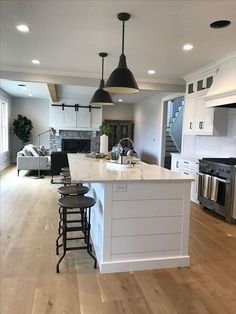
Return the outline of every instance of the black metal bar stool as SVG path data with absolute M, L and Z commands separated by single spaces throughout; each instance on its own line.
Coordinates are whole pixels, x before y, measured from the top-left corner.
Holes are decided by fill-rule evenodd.
M 82 196 L 88 193 L 89 189 L 88 187 L 80 185 L 67 185 L 69 186 L 65 186 L 59 187 L 57 191 L 61 194 L 61 197 L 69 196 L 73 195 Z M 61 231 L 62 227 L 63 216 L 62 213 L 62 207 L 60 206 L 58 210 L 60 217 L 59 223 L 58 226 L 58 233 L 61 237 L 62 235 Z M 70 213 L 72 214 L 76 214 L 80 212 L 76 211 L 74 211 Z M 58 245 L 58 240 L 60 239 L 57 239 L 57 243 Z
M 92 246 L 90 242 L 90 232 L 91 226 L 90 222 L 91 214 L 91 208 L 95 203 L 95 199 L 90 197 L 82 196 L 66 196 L 61 198 L 57 201 L 59 206 L 62 208 L 62 234 L 58 236 L 56 243 L 56 252 L 59 256 L 59 248 L 62 247 L 63 249 L 63 254 L 58 261 L 56 268 L 57 273 L 59 273 L 59 266 L 66 254 L 66 251 L 73 250 L 77 250 L 86 249 L 89 255 L 93 258 L 94 262 L 94 269 L 97 265 L 96 257 L 92 254 Z M 84 246 L 78 246 L 68 247 L 67 242 L 71 240 L 84 240 Z M 75 208 L 78 213 L 76 213 L 80 216 L 78 220 L 69 220 L 68 215 L 72 213 Z M 82 236 L 76 237 L 68 237 L 68 232 L 74 232 L 77 231 L 81 232 Z M 79 223 L 79 225 L 70 227 L 70 224 L 75 222 Z M 60 237 L 62 237 L 62 244 L 59 244 L 58 239 L 59 241 Z
M 83 195 L 87 193 L 88 193 L 89 189 L 88 187 L 80 185 L 67 185 L 69 186 L 65 186 L 59 187 L 57 191 L 63 196 L 76 195 Z
M 62 166 L 61 171 L 68 171 L 66 172 L 70 171 L 69 167 L 63 167 Z
M 71 183 L 71 179 L 67 177 L 66 178 L 64 177 L 62 178 L 58 181 L 55 183 L 61 184 L 65 185 L 64 186 L 72 184 Z
M 66 177 L 70 177 L 70 172 L 68 171 L 61 171 L 60 174 L 62 176 L 65 178 Z

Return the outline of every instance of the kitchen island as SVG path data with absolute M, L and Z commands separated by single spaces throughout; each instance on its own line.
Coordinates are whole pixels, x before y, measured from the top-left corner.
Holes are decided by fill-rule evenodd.
M 99 267 L 101 273 L 163 268 L 188 266 L 190 262 L 188 251 L 189 225 L 190 195 L 191 178 L 154 165 L 149 165 L 141 162 L 133 166 L 127 166 L 109 163 L 105 160 L 89 158 L 82 154 L 68 154 L 68 157 L 72 183 L 87 183 L 90 188 L 90 196 L 95 198 L 96 203 L 91 212 L 91 235 Z

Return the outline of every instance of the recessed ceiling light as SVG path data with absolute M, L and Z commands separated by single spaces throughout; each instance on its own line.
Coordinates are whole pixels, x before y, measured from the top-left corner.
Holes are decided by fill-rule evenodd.
M 193 45 L 189 43 L 188 43 L 183 46 L 183 50 L 188 51 L 189 51 L 193 49 Z
M 226 27 L 230 25 L 231 23 L 231 21 L 227 20 L 219 20 L 212 22 L 210 25 L 211 28 L 217 29 Z
M 118 102 L 123 102 L 123 99 L 118 99 Z
M 36 59 L 33 59 L 32 62 L 34 64 L 40 64 L 40 61 Z
M 16 28 L 18 31 L 23 32 L 29 32 L 30 31 L 30 27 L 24 24 L 19 24 L 21 25 L 17 25 Z
M 156 71 L 154 70 L 148 70 L 148 74 L 152 75 L 156 73 Z
M 29 97 L 32 97 L 32 94 L 28 94 Z

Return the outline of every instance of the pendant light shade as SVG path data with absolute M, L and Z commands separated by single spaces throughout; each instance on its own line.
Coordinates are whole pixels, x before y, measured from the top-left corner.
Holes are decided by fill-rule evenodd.
M 125 25 L 125 21 L 129 20 L 131 14 L 127 13 L 119 13 L 117 16 L 119 20 L 123 22 L 122 35 L 122 52 L 120 56 L 118 67 L 112 72 L 108 80 L 104 89 L 109 92 L 114 93 L 137 93 L 139 92 L 139 88 L 135 79 L 131 71 L 128 69 L 126 61 L 126 57 L 124 53 L 124 37 Z
M 104 59 L 108 54 L 104 52 L 99 53 L 99 56 L 102 57 L 102 79 L 101 79 L 99 88 L 96 90 L 90 102 L 91 105 L 114 105 L 114 104 L 110 95 L 109 92 L 105 91 L 104 88 L 104 81 L 103 77 L 104 69 Z

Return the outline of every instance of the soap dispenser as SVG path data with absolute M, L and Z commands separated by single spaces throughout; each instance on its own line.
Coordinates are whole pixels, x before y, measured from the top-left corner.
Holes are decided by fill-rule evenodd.
M 122 152 L 120 154 L 120 163 L 123 164 L 127 164 L 127 155 L 126 155 L 124 147 L 122 147 Z

